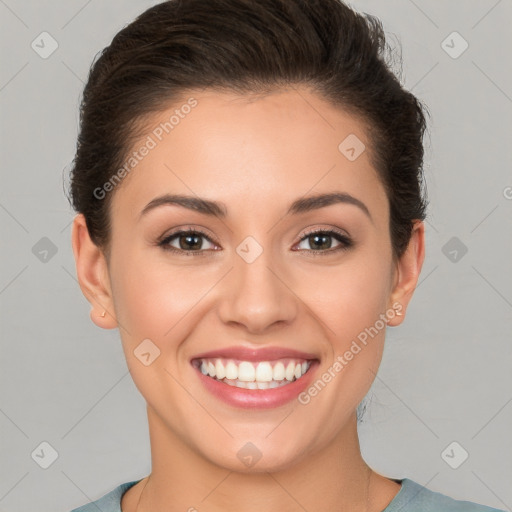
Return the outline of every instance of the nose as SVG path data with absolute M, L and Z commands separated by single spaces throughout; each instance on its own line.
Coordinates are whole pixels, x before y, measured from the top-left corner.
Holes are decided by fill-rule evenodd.
M 272 262 L 270 251 L 264 251 L 256 260 L 249 263 L 237 254 L 234 255 L 234 265 L 223 284 L 224 288 L 218 309 L 220 318 L 225 324 L 242 327 L 248 332 L 253 334 L 265 332 L 279 326 L 289 325 L 295 318 L 299 308 L 298 299 L 291 289 L 286 285 L 286 273 L 279 272 L 279 266 Z

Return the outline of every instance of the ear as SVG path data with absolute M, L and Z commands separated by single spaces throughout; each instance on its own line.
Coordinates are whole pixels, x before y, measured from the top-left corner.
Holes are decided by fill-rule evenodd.
M 387 322 L 389 326 L 396 326 L 402 323 L 405 317 L 405 312 L 415 290 L 421 270 L 423 265 L 425 253 L 425 229 L 423 221 L 414 221 L 411 237 L 408 246 L 403 254 L 396 263 L 396 267 L 394 283 L 392 291 L 390 295 L 388 307 L 395 310 L 397 314 Z
M 72 245 L 75 261 L 78 280 L 82 292 L 92 307 L 90 313 L 91 320 L 98 326 L 107 329 L 117 328 L 117 322 L 114 314 L 113 301 L 107 263 L 104 253 L 91 239 L 83 214 L 78 214 L 74 219 L 72 229 Z

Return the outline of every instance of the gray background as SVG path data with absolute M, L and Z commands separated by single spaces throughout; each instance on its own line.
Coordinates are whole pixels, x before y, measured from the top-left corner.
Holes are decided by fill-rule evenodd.
M 353 1 L 352 6 L 380 17 L 390 38 L 402 41 L 404 64 L 403 83 L 428 105 L 432 115 L 425 165 L 430 203 L 427 227 L 427 254 L 419 285 L 402 327 L 389 329 L 382 367 L 370 393 L 372 400 L 360 430 L 363 454 L 373 469 L 393 478 L 409 477 L 439 492 L 512 511 L 512 452 L 510 430 L 512 423 L 512 234 L 511 112 L 510 65 L 512 6 L 508 0 L 436 1 Z M 0 279 L 2 357 L 0 371 L 0 511 L 65 511 L 101 496 L 121 483 L 146 476 L 151 469 L 145 403 L 129 377 L 117 331 L 102 331 L 89 320 L 89 306 L 78 288 L 70 242 L 72 214 L 61 186 L 74 153 L 80 94 L 94 55 L 111 41 L 114 34 L 144 9 L 158 2 L 138 0 L 40 1 L 0 0 L 2 50 L 0 79 L 1 137 L 0 225 L 2 245 Z M 41 51 L 51 49 L 50 40 L 38 36 L 45 30 L 58 42 L 58 49 L 45 60 L 30 46 L 34 40 Z M 446 36 L 457 30 L 470 46 L 459 56 L 463 40 Z M 470 456 L 457 470 L 447 465 L 461 463 L 462 446 Z M 39 465 L 51 462 L 52 448 L 59 457 L 45 470 Z M 454 440 L 460 445 L 441 455 Z

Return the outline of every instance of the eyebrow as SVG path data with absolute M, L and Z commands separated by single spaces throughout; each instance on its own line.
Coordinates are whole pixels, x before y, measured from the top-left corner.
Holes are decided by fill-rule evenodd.
M 366 205 L 360 200 L 347 193 L 335 192 L 334 193 L 320 194 L 299 199 L 293 202 L 288 211 L 291 214 L 298 214 L 339 203 L 351 204 L 357 207 L 364 212 L 373 223 L 372 217 Z
M 139 218 L 156 208 L 165 205 L 177 205 L 207 215 L 216 216 L 224 219 L 227 215 L 227 209 L 224 203 L 209 200 L 197 197 L 182 195 L 165 194 L 154 199 L 147 204 L 141 212 Z M 294 201 L 288 209 L 287 214 L 298 214 L 340 203 L 354 205 L 364 212 L 373 223 L 373 220 L 368 208 L 362 201 L 346 193 L 340 192 L 329 193 L 300 198 Z

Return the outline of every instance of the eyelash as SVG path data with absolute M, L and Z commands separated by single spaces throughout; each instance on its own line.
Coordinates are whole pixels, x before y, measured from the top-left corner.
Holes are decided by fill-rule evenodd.
M 303 235 L 299 241 L 299 243 L 313 235 L 318 234 L 326 235 L 331 237 L 340 242 L 340 245 L 337 247 L 324 250 L 302 249 L 297 250 L 300 252 L 305 251 L 316 257 L 318 256 L 335 253 L 348 250 L 353 246 L 353 241 L 346 235 L 336 230 L 316 229 L 307 232 Z
M 317 229 L 305 233 L 301 238 L 298 243 L 300 243 L 309 237 L 316 234 L 321 234 L 329 236 L 337 240 L 341 244 L 338 247 L 325 250 L 302 249 L 296 250 L 299 252 L 308 252 L 315 256 L 330 254 L 340 251 L 345 251 L 352 247 L 353 243 L 351 239 L 340 232 L 333 230 Z M 180 230 L 170 234 L 158 243 L 158 246 L 162 247 L 163 250 L 182 255 L 191 256 L 205 256 L 205 253 L 212 250 L 203 250 L 189 251 L 175 248 L 169 245 L 172 240 L 183 235 L 192 234 L 199 235 L 205 238 L 211 243 L 216 245 L 206 233 L 199 229 L 193 229 L 192 228 L 185 230 Z
M 179 237 L 183 235 L 194 234 L 200 235 L 208 240 L 209 242 L 214 243 L 211 239 L 206 233 L 199 229 L 194 229 L 190 228 L 186 230 L 180 230 L 173 233 L 166 237 L 161 241 L 157 244 L 160 246 L 166 251 L 182 255 L 191 256 L 205 256 L 205 250 L 191 251 L 184 250 L 173 247 L 169 245 L 172 240 Z

